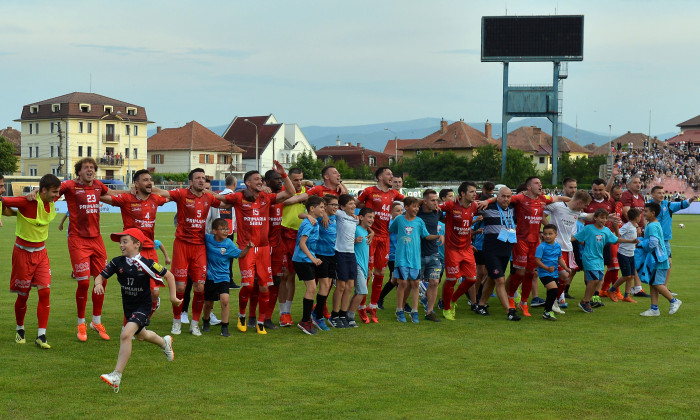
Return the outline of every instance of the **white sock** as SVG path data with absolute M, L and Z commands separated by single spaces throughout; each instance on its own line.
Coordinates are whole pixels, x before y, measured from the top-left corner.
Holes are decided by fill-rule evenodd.
M 238 317 L 241 318 L 245 318 L 246 316 L 246 314 L 241 314 L 239 313 Z
M 24 330 L 24 325 L 17 325 L 16 329 L 19 331 L 20 330 Z
M 86 322 L 85 318 L 78 318 L 78 324 L 85 324 Z
M 44 328 L 38 328 L 38 334 L 37 334 L 38 336 L 45 335 L 46 333 L 46 329 Z
M 286 313 L 291 313 L 291 309 L 292 307 L 293 301 L 289 300 L 287 300 L 286 303 Z
M 97 325 L 101 324 L 101 315 L 93 315 L 92 320 L 93 324 Z
M 181 319 L 179 318 L 174 318 L 173 322 L 176 323 L 181 323 Z
M 197 327 L 198 325 L 198 321 L 192 320 L 191 323 L 191 327 Z
M 640 286 L 633 286 L 631 292 L 633 294 L 638 292 L 642 290 L 642 287 Z

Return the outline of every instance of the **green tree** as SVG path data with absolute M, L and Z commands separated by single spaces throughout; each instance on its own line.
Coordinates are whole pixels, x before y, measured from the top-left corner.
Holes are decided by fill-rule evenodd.
M 532 159 L 525 155 L 523 151 L 518 149 L 508 148 L 507 150 L 506 163 L 506 171 L 505 176 L 502 180 L 503 183 L 514 188 L 521 183 L 528 177 L 537 175 L 537 171 Z
M 342 179 L 355 179 L 355 170 L 349 166 L 345 160 L 340 159 L 333 162 L 333 164 L 340 174 Z
M 4 137 L 0 137 L 0 173 L 5 174 L 10 174 L 16 171 L 18 163 L 18 158 L 14 155 L 15 151 L 15 147 L 14 144 L 8 141 Z
M 470 178 L 481 180 L 494 180 L 498 179 L 500 175 L 501 159 L 501 155 L 496 146 L 489 145 L 477 148 L 475 155 L 469 163 L 470 174 Z
M 321 170 L 324 165 L 322 161 L 313 157 L 311 153 L 306 151 L 297 157 L 297 161 L 293 166 L 301 169 L 304 175 L 304 179 L 311 179 L 316 180 L 321 178 Z
M 374 179 L 374 173 L 372 169 L 368 166 L 366 164 L 362 164 L 362 165 L 354 169 L 354 177 L 357 179 L 366 180 L 370 180 Z

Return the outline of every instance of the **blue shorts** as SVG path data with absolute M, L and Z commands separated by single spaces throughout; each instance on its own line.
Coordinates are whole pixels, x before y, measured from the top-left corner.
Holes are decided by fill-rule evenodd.
M 364 273 L 360 267 L 356 265 L 356 276 L 357 278 L 355 282 L 355 294 L 360 295 L 367 295 L 368 293 L 367 281 L 366 277 Z
M 643 279 L 642 282 L 648 284 L 652 286 L 657 285 L 664 285 L 665 283 L 667 273 L 668 269 L 658 269 L 653 272 L 652 276 L 651 281 L 648 282 Z
M 337 280 L 342 281 L 355 280 L 358 278 L 357 261 L 354 253 L 336 252 L 336 270 Z
M 394 274 L 393 272 L 393 277 L 400 280 L 418 280 L 421 270 L 413 268 L 407 267 L 395 267 Z
M 622 254 L 618 252 L 618 261 L 620 268 L 621 274 L 623 277 L 632 276 L 636 273 L 634 256 L 629 257 Z
M 587 281 L 599 281 L 603 279 L 604 275 L 604 271 L 600 270 L 584 270 L 584 279 Z
M 424 280 L 440 280 L 442 272 L 443 266 L 440 261 L 439 254 L 435 254 L 433 255 L 425 256 L 421 258 L 421 263 L 420 278 Z
M 670 241 L 666 240 L 668 241 L 665 241 L 665 247 L 668 258 L 671 258 L 671 250 Z

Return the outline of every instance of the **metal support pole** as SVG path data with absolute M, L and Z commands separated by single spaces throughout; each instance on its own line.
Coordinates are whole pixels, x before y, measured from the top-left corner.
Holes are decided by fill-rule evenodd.
M 510 118 L 507 113 L 508 105 L 508 73 L 509 63 L 504 61 L 503 66 L 503 99 L 502 122 L 502 154 L 501 177 L 502 182 L 505 178 L 506 170 L 507 142 L 507 130 L 508 122 Z
M 558 98 L 559 84 L 560 62 L 554 62 L 553 90 L 555 109 L 552 121 L 552 185 L 557 185 L 558 181 L 558 143 L 559 139 L 558 137 L 559 115 L 559 102 Z

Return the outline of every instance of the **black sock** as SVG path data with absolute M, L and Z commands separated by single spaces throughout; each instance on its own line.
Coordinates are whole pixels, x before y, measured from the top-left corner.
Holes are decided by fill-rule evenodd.
M 347 311 L 341 311 L 343 310 L 339 311 L 338 316 L 342 318 L 346 318 L 347 316 Z
M 339 316 L 339 312 L 332 311 L 331 313 L 331 317 L 334 318 Z
M 552 308 L 558 294 L 558 288 L 554 287 L 556 288 L 548 289 L 547 290 L 547 291 L 545 303 L 545 311 L 547 312 L 552 311 Z
M 570 284 L 567 284 L 565 288 L 565 294 L 569 294 L 569 292 Z
M 220 327 L 228 327 L 229 323 L 225 323 L 223 321 L 220 325 L 222 326 Z
M 312 299 L 308 299 L 304 298 L 303 301 L 303 314 L 302 321 L 305 322 L 309 321 L 310 319 L 311 314 L 314 302 Z
M 483 284 L 480 284 L 478 290 L 476 297 L 476 302 L 479 302 L 481 299 L 482 294 L 483 290 Z
M 599 292 L 597 291 L 595 291 L 594 294 L 594 296 L 599 296 Z
M 386 296 L 397 286 L 390 281 L 388 281 L 383 287 L 383 288 L 380 294 L 379 301 L 383 301 Z
M 327 296 L 323 296 L 319 294 L 317 294 L 316 301 L 316 306 L 315 311 L 314 311 L 317 319 L 322 319 L 324 316 L 324 310 L 327 298 Z

